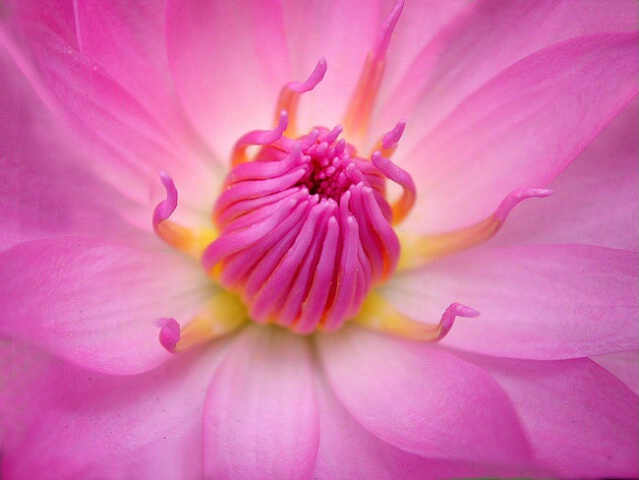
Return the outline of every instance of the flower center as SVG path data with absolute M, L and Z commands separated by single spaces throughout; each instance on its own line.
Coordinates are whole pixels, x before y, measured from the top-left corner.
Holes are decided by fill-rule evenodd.
M 362 173 L 357 170 L 356 162 L 353 162 L 349 153 L 345 151 L 346 143 L 342 140 L 339 144 L 330 143 L 328 136 L 324 134 L 324 138 L 318 138 L 318 142 L 302 153 L 309 159 L 306 163 L 307 171 L 298 184 L 306 187 L 311 195 L 317 194 L 322 198 L 327 198 L 338 202 L 344 193 L 352 186 L 360 182 L 355 173 Z M 353 151 L 353 147 L 349 145 Z
M 231 170 L 213 212 L 214 221 L 219 230 L 219 237 L 206 248 L 202 257 L 203 265 L 223 287 L 238 294 L 249 309 L 250 318 L 256 322 L 277 324 L 303 334 L 319 330 L 334 331 L 358 312 L 369 290 L 392 274 L 399 259 L 399 241 L 391 226 L 392 209 L 385 199 L 385 174 L 375 164 L 386 166 L 377 152 L 372 162 L 358 157 L 355 148 L 339 138 L 342 128 L 319 128 L 294 140 L 278 133 L 288 125 L 287 115 L 283 114 L 276 129 L 261 136 L 250 133 L 250 141 L 261 147 L 253 161 L 240 163 Z
M 200 260 L 209 275 L 220 287 L 206 305 L 183 327 L 173 318 L 160 319 L 159 341 L 168 351 L 177 352 L 234 330 L 248 320 L 279 325 L 299 334 L 335 330 L 351 318 L 362 326 L 421 341 L 437 341 L 445 336 L 458 316 L 477 316 L 477 311 L 458 303 L 451 304 L 444 312 L 438 324 L 426 324 L 409 318 L 372 290 L 391 276 L 396 268 L 406 268 L 408 260 L 404 253 L 400 256 L 400 241 L 391 226 L 403 220 L 414 204 L 416 192 L 412 177 L 389 160 L 406 126 L 403 120 L 381 137 L 369 155 L 360 155 L 354 145 L 367 136 L 373 106 L 383 75 L 387 46 L 403 7 L 403 0 L 397 0 L 378 35 L 376 43 L 368 55 L 355 90 L 346 109 L 343 124 L 332 129 L 317 127 L 302 136 L 297 131 L 295 121 L 299 98 L 321 81 L 326 71 L 326 62 L 322 57 L 306 82 L 289 82 L 281 91 L 277 106 L 277 126 L 271 130 L 250 131 L 238 140 L 232 154 L 231 168 L 213 211 L 214 229 L 195 230 L 180 225 L 169 219 L 177 206 L 177 189 L 166 173 L 160 175 L 167 192 L 166 199 L 156 206 L 153 217 L 154 231 L 168 244 Z M 402 234 L 401 242 L 411 254 L 410 265 L 479 243 L 492 236 L 512 207 L 522 199 L 548 194 L 540 190 L 515 191 L 491 217 L 458 232 L 426 237 Z M 386 180 L 390 180 L 402 187 L 402 193 L 392 202 L 386 195 Z M 343 131 L 352 144 L 340 138 Z M 248 150 L 257 152 L 249 158 Z

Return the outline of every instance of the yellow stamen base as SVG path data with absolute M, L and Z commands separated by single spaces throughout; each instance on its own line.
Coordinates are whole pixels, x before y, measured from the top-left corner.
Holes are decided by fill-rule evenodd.
M 225 335 L 234 331 L 246 323 L 249 319 L 246 308 L 236 296 L 224 290 L 218 290 L 202 309 L 185 327 L 180 330 L 180 338 L 174 349 L 175 353 L 183 351 L 197 345 Z
M 448 332 L 452 326 L 452 318 L 444 316 L 438 324 L 427 324 L 415 321 L 400 312 L 380 295 L 376 293 L 371 293 L 365 301 L 359 313 L 353 320 L 358 325 L 384 333 L 417 341 L 428 342 L 435 342 L 441 340 Z M 475 313 L 469 309 L 469 313 Z
M 193 229 L 182 226 L 170 220 L 164 220 L 157 225 L 156 230 L 157 235 L 165 242 L 180 251 L 194 258 L 199 260 L 202 254 L 208 245 L 214 241 L 217 236 L 216 232 L 211 228 Z

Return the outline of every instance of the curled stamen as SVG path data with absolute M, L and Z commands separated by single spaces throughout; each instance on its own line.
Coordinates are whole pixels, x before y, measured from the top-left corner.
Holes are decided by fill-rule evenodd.
M 233 177 L 233 173 L 228 177 L 225 186 L 225 190 L 219 198 L 213 213 L 213 220 L 222 228 L 232 220 L 250 211 L 254 210 L 260 205 L 264 206 L 274 203 L 268 200 L 276 198 L 272 195 L 280 195 L 287 190 L 291 194 L 296 192 L 288 189 L 293 186 L 307 173 L 304 168 L 294 162 L 301 158 L 299 152 L 294 151 L 281 162 L 269 162 L 265 164 L 258 162 L 251 162 L 250 165 L 255 167 L 256 174 L 252 178 L 248 176 L 251 172 L 247 172 L 246 178 L 241 177 L 237 180 Z M 262 174 L 266 172 L 274 174 L 270 177 L 263 177 Z M 259 169 L 263 167 L 278 167 Z M 279 168 L 283 164 L 284 168 Z
M 388 159 L 382 156 L 381 152 L 375 152 L 372 157 L 372 164 L 376 167 L 388 178 L 401 186 L 403 190 L 399 199 L 392 204 L 392 223 L 396 224 L 402 221 L 408 214 L 414 205 L 416 197 L 416 187 L 411 176 Z
M 385 20 L 378 34 L 376 44 L 372 52 L 376 60 L 382 60 L 385 58 L 392 34 L 400 16 L 404 6 L 404 0 L 397 0 L 393 8 Z
M 206 248 L 202 256 L 202 264 L 207 272 L 212 272 L 213 267 L 223 258 L 228 257 L 248 248 L 259 242 L 271 232 L 283 230 L 282 224 L 300 202 L 307 196 L 307 192 L 300 190 L 280 202 L 277 208 L 264 208 L 260 210 L 255 210 L 242 216 L 237 220 L 229 225 L 223 235 Z
M 344 117 L 344 129 L 350 140 L 360 141 L 366 137 L 374 104 L 382 79 L 385 66 L 385 55 L 395 26 L 403 8 L 404 0 L 398 0 L 380 29 L 376 44 L 368 55 L 353 95 L 351 98 Z
M 415 321 L 403 314 L 378 294 L 372 294 L 368 296 L 359 313 L 353 320 L 361 326 L 386 333 L 418 341 L 429 342 L 437 342 L 443 339 L 451 329 L 457 317 L 478 317 L 480 312 L 459 303 L 453 303 L 444 311 L 438 324 L 427 324 Z
M 392 130 L 383 135 L 382 140 L 382 147 L 384 150 L 388 150 L 396 148 L 400 139 L 403 134 L 406 125 L 406 121 L 402 119 L 395 126 Z M 382 154 L 384 157 L 384 153 L 382 150 Z
M 316 261 L 315 268 L 309 272 L 309 285 L 305 300 L 301 304 L 301 311 L 297 320 L 294 326 L 296 332 L 304 334 L 313 332 L 316 328 L 318 323 L 317 319 L 322 317 L 330 291 L 330 287 L 334 271 L 335 259 L 339 244 L 339 225 L 335 215 L 330 215 L 326 222 L 326 233 L 319 245 L 319 255 Z
M 390 158 L 396 149 L 406 127 L 406 121 L 402 119 L 397 123 L 393 129 L 383 135 L 377 142 L 372 152 L 379 151 L 384 158 Z
M 290 292 L 282 305 L 275 322 L 280 325 L 291 328 L 300 317 L 300 307 L 308 297 L 313 279 L 313 272 L 317 272 L 319 265 L 319 259 L 322 247 L 325 243 L 327 236 L 328 219 L 335 215 L 335 206 L 329 202 L 320 202 L 313 211 L 317 216 L 306 221 L 317 221 L 313 230 L 302 230 L 297 241 L 302 245 L 296 247 L 294 251 L 289 253 L 290 262 L 296 262 L 299 266 L 294 272 L 294 278 L 290 278 L 291 284 L 284 291 Z M 297 259 L 298 252 L 302 258 Z
M 168 351 L 171 353 L 176 353 L 176 349 L 177 345 L 180 340 L 180 324 L 173 318 L 162 318 L 156 323 L 160 327 L 159 338 L 160 344 Z
M 309 77 L 303 82 L 295 82 L 297 81 L 289 82 L 284 88 L 285 90 L 289 90 L 295 93 L 300 94 L 310 91 L 320 83 L 326 72 L 328 66 L 324 57 L 320 57 L 315 68 Z
M 537 188 L 520 188 L 508 194 L 498 207 L 493 215 L 494 219 L 500 223 L 501 226 L 509 214 L 518 204 L 527 199 L 532 198 L 545 198 L 552 195 L 553 191 L 549 189 Z
M 173 213 L 177 207 L 178 193 L 172 178 L 165 172 L 160 172 L 159 176 L 162 183 L 166 190 L 166 198 L 159 203 L 155 208 L 153 214 L 153 226 L 156 234 L 159 234 L 158 229 L 160 224 L 169 218 Z
M 174 212 L 177 206 L 178 198 L 178 192 L 172 179 L 166 172 L 160 172 L 160 178 L 166 190 L 166 198 L 155 207 L 153 215 L 153 227 L 155 232 L 163 241 L 177 249 L 195 258 L 199 258 L 202 253 L 215 237 L 215 232 L 211 229 L 190 229 L 182 226 L 168 219 Z
M 384 60 L 376 59 L 373 54 L 369 54 L 346 112 L 343 123 L 346 134 L 349 138 L 359 142 L 365 138 L 370 123 L 370 119 L 377 94 L 383 75 L 385 64 Z
M 160 327 L 159 340 L 162 346 L 171 353 L 177 353 L 199 344 L 227 334 L 237 329 L 248 320 L 246 309 L 236 297 L 226 291 L 218 291 L 199 313 L 182 329 L 179 324 L 174 318 L 165 318 L 158 321 Z
M 290 123 L 287 130 L 289 137 L 294 138 L 296 135 L 296 122 L 298 102 L 301 95 L 315 88 L 321 81 L 326 73 L 327 67 L 326 61 L 324 57 L 320 57 L 315 68 L 309 77 L 303 82 L 290 82 L 282 88 L 277 104 L 276 112 L 287 111 L 289 115 Z
M 289 117 L 287 111 L 283 110 L 279 114 L 279 118 L 277 126 L 271 130 L 257 130 L 249 132 L 240 138 L 236 143 L 233 150 L 232 159 L 232 165 L 234 166 L 247 161 L 246 151 L 250 146 L 270 144 L 279 140 L 287 129 L 289 124 Z
M 415 268 L 444 255 L 467 249 L 485 242 L 494 236 L 501 227 L 512 209 L 524 200 L 531 198 L 544 198 L 552 195 L 552 190 L 536 188 L 519 188 L 505 197 L 493 214 L 481 221 L 469 227 L 446 233 L 434 235 L 414 235 L 402 233 L 400 237 L 402 248 L 398 269 L 403 270 L 410 268 Z
M 355 288 L 358 268 L 357 253 L 359 238 L 359 227 L 358 223 L 350 212 L 350 202 L 351 194 L 348 190 L 341 199 L 338 218 L 341 226 L 341 240 L 342 250 L 339 258 L 338 267 L 335 273 L 328 304 L 325 308 L 325 315 L 320 324 L 322 329 L 326 331 L 332 331 L 341 326 L 345 319 L 351 317 L 360 307 L 363 298 L 355 298 Z
M 325 216 L 329 208 L 327 202 L 322 202 L 310 207 L 308 216 L 300 221 L 299 229 L 295 228 L 285 241 L 289 242 L 290 247 L 284 254 L 276 267 L 272 269 L 267 279 L 260 286 L 254 297 L 254 302 L 251 308 L 252 319 L 269 319 L 280 325 L 289 326 L 293 319 L 289 315 L 286 319 L 279 314 L 289 296 L 287 292 L 295 293 L 298 304 L 302 299 L 306 278 L 297 274 L 306 256 L 313 250 L 314 234 L 318 229 L 318 225 Z M 297 285 L 298 278 L 302 281 L 303 285 Z

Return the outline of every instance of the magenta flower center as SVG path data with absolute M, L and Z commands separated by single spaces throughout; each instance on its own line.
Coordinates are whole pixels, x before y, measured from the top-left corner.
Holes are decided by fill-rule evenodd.
M 161 322 L 160 342 L 170 351 L 177 351 L 199 341 L 233 329 L 245 318 L 261 323 L 277 324 L 301 335 L 319 330 L 334 331 L 378 301 L 369 292 L 392 275 L 400 259 L 400 242 L 391 225 L 399 222 L 410 212 L 415 200 L 415 186 L 410 176 L 389 160 L 403 132 L 405 124 L 401 121 L 378 141 L 370 155 L 360 156 L 354 145 L 341 138 L 342 126 L 333 128 L 317 127 L 300 137 L 295 128 L 296 111 L 301 95 L 313 89 L 323 79 L 327 63 L 322 57 L 307 81 L 286 83 L 279 95 L 277 125 L 273 130 L 251 131 L 237 141 L 232 156 L 232 166 L 213 209 L 214 232 L 196 232 L 168 220 L 177 205 L 177 191 L 169 175 L 161 174 L 168 197 L 155 208 L 153 222 L 156 233 L 169 244 L 200 259 L 209 276 L 227 293 L 216 296 L 183 330 L 173 318 Z M 369 54 L 344 118 L 345 136 L 361 140 L 366 137 L 373 103 L 381 81 L 386 49 L 403 4 L 398 2 L 382 27 L 375 47 Z M 416 330 L 410 321 L 396 321 L 387 307 L 381 317 L 367 314 L 362 318 L 398 332 Z M 438 339 L 448 330 L 449 321 L 435 327 L 418 326 L 424 338 Z M 401 185 L 403 193 L 391 203 L 386 198 L 386 179 Z
M 308 159 L 306 163 L 307 171 L 299 183 L 307 188 L 310 194 L 317 194 L 322 198 L 329 198 L 339 203 L 342 196 L 352 186 L 358 183 L 362 177 L 355 163 L 348 152 L 345 152 L 346 144 L 342 139 L 339 144 L 329 143 L 328 135 L 323 137 L 320 142 L 313 145 L 303 152 Z M 352 151 L 355 150 L 349 145 Z
M 219 230 L 219 237 L 209 245 L 202 257 L 204 266 L 223 287 L 238 294 L 249 309 L 250 318 L 261 323 L 272 323 L 287 327 L 298 333 L 310 333 L 318 329 L 330 331 L 338 328 L 347 320 L 357 314 L 369 290 L 390 275 L 396 267 L 400 250 L 399 241 L 390 224 L 392 217 L 391 208 L 385 199 L 385 175 L 376 165 L 382 157 L 377 153 L 373 162 L 358 157 L 354 147 L 340 138 L 341 126 L 333 129 L 319 128 L 294 140 L 278 134 L 287 126 L 287 117 L 283 114 L 275 131 L 247 134 L 255 144 L 263 144 L 253 161 L 238 164 L 229 173 L 213 212 L 214 221 Z

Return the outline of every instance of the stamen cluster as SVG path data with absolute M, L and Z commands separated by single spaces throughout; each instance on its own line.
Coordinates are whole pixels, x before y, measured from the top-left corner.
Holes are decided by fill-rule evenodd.
M 317 194 L 324 198 L 330 198 L 338 202 L 341 196 L 349 187 L 358 182 L 355 163 L 351 160 L 350 152 L 346 152 L 346 143 L 343 139 L 335 145 L 330 144 L 335 140 L 328 134 L 324 139 L 308 148 L 305 154 L 309 159 L 307 163 L 309 170 L 300 183 L 306 187 L 311 194 Z
M 391 209 L 384 197 L 385 176 L 371 161 L 358 158 L 354 147 L 339 138 L 341 127 L 332 129 L 318 128 L 307 135 L 294 140 L 282 136 L 261 148 L 254 161 L 237 164 L 229 174 L 212 215 L 221 235 L 204 251 L 203 264 L 224 287 L 239 294 L 249 308 L 250 318 L 261 323 L 275 323 L 301 333 L 310 333 L 318 329 L 335 330 L 358 312 L 370 288 L 394 272 L 399 256 L 399 242 L 390 224 Z

